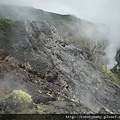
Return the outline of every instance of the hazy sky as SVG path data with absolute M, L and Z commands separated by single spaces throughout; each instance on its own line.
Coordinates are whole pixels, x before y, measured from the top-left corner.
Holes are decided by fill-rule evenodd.
M 36 8 L 39 8 L 48 11 L 59 13 L 68 14 L 72 14 L 82 19 L 85 19 L 89 21 L 95 22 L 106 23 L 110 23 L 108 24 L 118 21 L 120 21 L 120 0 L 0 0 L 0 3 L 16 4 L 19 5 L 32 6 Z

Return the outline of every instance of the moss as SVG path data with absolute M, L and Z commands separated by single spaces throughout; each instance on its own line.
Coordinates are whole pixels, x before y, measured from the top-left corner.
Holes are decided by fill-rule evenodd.
M 118 84 L 119 86 L 120 84 L 120 79 L 117 75 L 112 72 L 110 71 L 112 70 L 108 70 L 106 66 L 103 65 L 102 67 L 102 71 L 106 78 Z
M 16 23 L 12 21 L 4 18 L 0 18 L 0 28 L 3 30 L 6 28 L 11 26 L 15 24 Z

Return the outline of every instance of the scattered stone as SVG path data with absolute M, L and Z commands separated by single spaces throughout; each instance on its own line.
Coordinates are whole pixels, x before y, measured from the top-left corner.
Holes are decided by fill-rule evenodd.
M 52 72 L 54 73 L 50 73 L 50 74 L 46 76 L 46 80 L 49 82 L 54 82 L 54 80 L 57 80 L 58 76 L 58 72 Z

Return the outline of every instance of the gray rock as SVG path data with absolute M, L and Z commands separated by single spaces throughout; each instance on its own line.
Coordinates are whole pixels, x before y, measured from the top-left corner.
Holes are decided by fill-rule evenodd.
M 7 98 L 6 97 L 5 103 L 2 109 L 3 113 L 16 113 L 24 111 L 22 110 L 32 109 L 33 107 L 33 102 L 30 95 L 20 90 L 14 90 L 11 95 Z
M 29 63 L 30 67 L 25 67 L 21 68 L 16 64 L 18 70 L 9 70 L 5 69 L 6 73 L 2 73 L 3 77 L 0 78 L 1 82 L 3 78 L 10 82 L 8 78 L 16 80 L 16 83 L 23 82 L 25 88 L 21 88 L 22 90 L 26 89 L 34 99 L 36 96 L 40 97 L 38 90 L 41 90 L 45 94 L 49 95 L 57 100 L 60 98 L 64 98 L 66 100 L 73 101 L 79 104 L 82 104 L 95 113 L 98 113 L 100 109 L 105 107 L 112 111 L 116 113 L 120 113 L 119 111 L 120 101 L 119 102 L 120 97 L 119 92 L 120 94 L 120 87 L 112 82 L 106 79 L 102 73 L 97 68 L 97 64 L 93 63 L 92 58 L 94 58 L 94 54 L 91 54 L 91 52 L 71 42 L 65 40 L 57 31 L 54 26 L 45 21 L 37 21 L 39 22 L 31 21 L 19 21 L 8 31 L 7 31 L 5 36 L 2 37 L 0 44 L 0 48 L 1 48 L 9 53 L 11 57 L 12 57 L 19 63 Z M 45 79 L 37 74 L 44 73 Z M 26 68 L 30 68 L 33 74 L 29 72 Z M 7 66 L 9 62 L 5 61 L 5 63 Z M 19 77 L 15 74 L 19 72 Z M 57 76 L 52 73 L 58 73 Z M 79 111 L 78 107 L 75 108 Z M 11 63 L 15 63 L 12 60 Z M 4 77 L 7 75 L 6 79 Z M 53 79 L 48 79 L 49 77 Z M 48 73 L 49 70 L 49 75 Z

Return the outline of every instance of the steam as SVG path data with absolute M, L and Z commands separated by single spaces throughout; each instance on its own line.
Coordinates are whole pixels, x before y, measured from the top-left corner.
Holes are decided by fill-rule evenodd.
M 117 63 L 115 60 L 116 52 L 120 47 L 120 38 L 119 29 L 116 28 L 118 27 L 112 26 L 111 27 L 108 38 L 109 42 L 109 44 L 105 51 L 106 53 L 106 57 L 108 60 L 107 68 L 110 69 L 114 67 Z
M 33 0 L 35 1 L 31 0 L 1 0 L 0 3 L 10 4 L 26 6 L 31 6 L 36 8 L 41 9 L 52 12 L 63 14 L 72 14 L 80 18 L 80 19 L 84 19 L 91 22 L 105 24 L 110 27 L 109 28 L 108 41 L 109 43 L 105 51 L 106 55 L 105 58 L 107 61 L 107 66 L 110 70 L 116 63 L 116 62 L 114 58 L 116 54 L 116 50 L 119 48 L 120 40 L 120 33 L 119 35 L 120 27 L 120 10 L 119 3 L 120 5 L 120 0 L 75 0 L 77 1 L 71 0 L 61 0 L 56 2 L 56 0 Z M 95 36 L 94 39 L 93 36 L 97 34 L 93 32 L 94 31 L 89 29 L 89 30 L 86 31 L 86 35 L 90 37 L 90 38 L 95 40 Z M 102 28 L 98 28 L 98 32 L 103 34 L 101 36 L 97 35 L 97 37 L 103 37 L 104 29 Z M 32 19 L 32 16 L 31 17 Z

